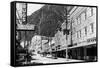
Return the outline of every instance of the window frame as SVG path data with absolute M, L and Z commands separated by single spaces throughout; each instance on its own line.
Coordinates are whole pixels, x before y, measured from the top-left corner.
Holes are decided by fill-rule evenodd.
M 93 16 L 93 7 L 89 7 L 86 9 L 86 13 L 87 17 L 88 18 L 92 16 Z M 88 15 L 88 12 L 90 12 L 90 15 Z
M 85 31 L 85 37 L 87 34 L 87 26 L 84 27 Z
M 89 33 L 93 33 L 94 31 L 94 23 L 91 23 L 90 26 L 91 32 Z

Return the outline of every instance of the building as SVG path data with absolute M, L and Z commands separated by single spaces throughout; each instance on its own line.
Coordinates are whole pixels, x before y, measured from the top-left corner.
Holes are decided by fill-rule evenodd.
M 65 21 L 61 24 L 61 28 L 58 28 L 57 32 L 55 34 L 54 39 L 55 43 L 53 47 L 54 48 L 56 49 L 52 50 L 54 51 L 52 52 L 56 54 L 56 57 L 65 58 L 67 58 L 67 39 L 66 41 L 67 37 L 66 34 L 64 30 L 66 29 L 66 22 Z
M 28 24 L 27 21 L 27 4 L 25 3 L 17 3 L 16 6 L 16 23 L 17 29 L 21 29 L 30 30 L 34 30 L 35 29 L 35 25 L 31 24 Z
M 69 43 L 67 43 L 68 47 L 68 55 L 70 59 L 76 59 L 89 61 L 93 61 L 97 60 L 97 44 L 96 29 L 96 7 L 80 7 L 76 6 L 69 12 L 70 20 L 70 21 L 67 26 L 68 26 L 67 29 L 70 29 L 70 34 L 66 37 L 68 37 L 67 40 Z
M 41 50 L 41 37 L 42 36 L 36 35 L 32 37 L 31 44 L 29 47 L 29 50 L 35 52 L 33 53 L 38 54 Z
M 49 44 L 48 37 L 44 36 L 37 35 L 33 36 L 33 37 L 31 41 L 31 47 L 30 45 L 29 50 L 33 51 L 37 54 L 41 54 L 46 55 L 46 53 L 50 53 L 50 50 L 51 48 Z
M 50 54 L 51 51 L 50 50 L 51 48 L 49 44 L 49 41 L 45 42 L 42 44 L 42 52 L 43 56 L 48 56 L 46 55 Z

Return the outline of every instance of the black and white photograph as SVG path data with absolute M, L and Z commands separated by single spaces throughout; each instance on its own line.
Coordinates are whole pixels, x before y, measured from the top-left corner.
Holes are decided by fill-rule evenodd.
M 14 41 L 14 45 L 10 45 L 13 47 L 13 62 L 15 62 L 11 65 L 20 66 L 31 66 L 40 65 L 59 64 L 66 64 L 73 63 L 92 62 L 96 62 L 98 61 L 97 52 L 97 6 L 78 5 L 68 4 L 59 4 L 45 3 L 19 2 L 14 2 L 13 10 L 14 14 L 14 21 L 13 23 L 15 27 L 13 29 L 14 33 L 15 32 L 13 37 Z

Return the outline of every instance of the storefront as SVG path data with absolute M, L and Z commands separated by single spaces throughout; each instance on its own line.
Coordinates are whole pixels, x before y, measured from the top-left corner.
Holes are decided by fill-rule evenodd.
M 57 57 L 62 58 L 66 58 L 66 50 L 65 49 L 63 50 L 57 51 Z
M 55 57 L 62 58 L 66 58 L 66 47 L 62 48 L 62 46 L 58 45 L 54 51 L 52 53 Z
M 97 59 L 97 48 L 96 44 L 92 44 L 90 45 L 89 45 L 78 47 L 69 48 L 68 51 L 68 58 L 71 59 L 75 59 L 89 61 L 96 61 Z

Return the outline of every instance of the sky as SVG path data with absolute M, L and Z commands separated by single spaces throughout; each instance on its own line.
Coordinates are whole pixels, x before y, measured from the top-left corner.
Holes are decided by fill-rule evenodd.
M 43 4 L 28 4 L 27 10 L 27 14 L 28 16 L 32 14 L 34 12 L 41 8 L 41 7 L 45 5 Z

